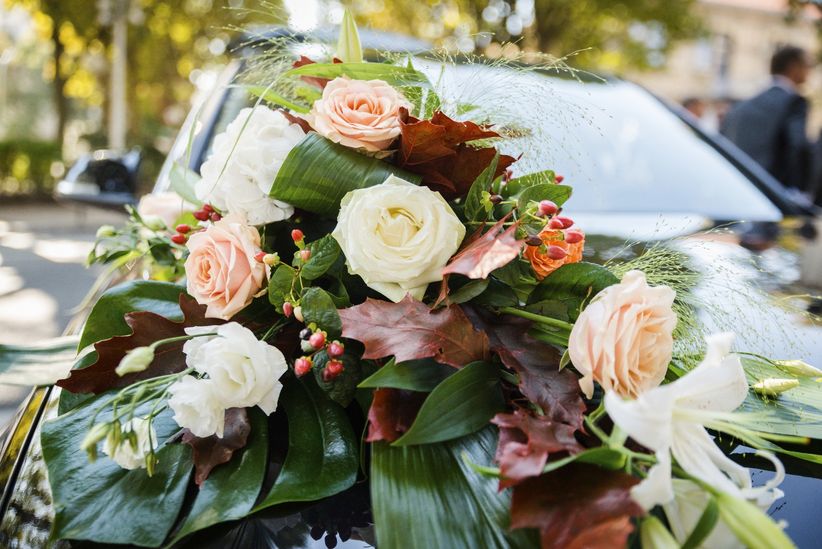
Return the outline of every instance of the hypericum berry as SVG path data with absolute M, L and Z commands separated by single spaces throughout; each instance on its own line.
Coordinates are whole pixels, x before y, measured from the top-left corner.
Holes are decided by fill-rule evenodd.
M 558 208 L 557 204 L 552 201 L 548 200 L 543 200 L 539 202 L 538 210 L 539 214 L 543 216 L 552 215 L 558 212 Z
M 294 366 L 295 374 L 300 377 L 308 373 L 311 369 L 313 365 L 312 360 L 308 357 L 302 357 L 295 360 Z
M 556 183 L 559 184 L 563 182 L 564 180 L 564 176 L 560 175 L 556 175 L 555 178 Z
M 499 204 L 503 201 L 503 197 L 498 194 L 494 194 L 489 197 L 490 202 L 495 205 Z
M 564 223 L 559 219 L 555 217 L 550 220 L 548 224 L 548 228 L 555 230 L 563 229 L 564 227 Z
M 582 232 L 573 229 L 565 232 L 565 238 L 564 238 L 567 243 L 572 244 L 578 243 L 584 240 L 584 236 Z
M 177 233 L 185 234 L 189 233 L 191 231 L 191 227 L 187 224 L 178 224 L 175 229 Z
M 300 322 L 304 322 L 304 319 L 301 306 L 298 306 L 293 309 L 293 311 L 295 319 L 299 321 Z
M 176 244 L 180 245 L 184 245 L 186 242 L 186 236 L 183 234 L 178 233 L 171 236 L 171 241 Z
M 302 352 L 307 353 L 312 353 L 317 350 L 311 345 L 311 343 L 307 340 L 301 340 L 300 345 Z
M 320 349 L 325 345 L 326 339 L 325 333 L 321 331 L 317 331 L 310 336 L 309 342 L 314 349 Z
M 208 212 L 209 214 L 215 211 L 213 207 L 209 204 L 203 204 L 202 209 L 204 211 Z
M 211 214 L 203 209 L 194 212 L 193 211 L 193 216 L 199 221 L 207 221 Z
M 342 362 L 338 360 L 330 360 L 326 365 L 323 371 L 322 376 L 324 381 L 330 381 L 339 376 L 344 370 L 344 366 Z
M 263 262 L 266 255 L 266 252 L 262 251 L 260 251 L 256 253 L 254 257 L 256 261 L 261 263 Z
M 296 243 L 301 242 L 304 240 L 304 233 L 299 229 L 295 229 L 291 231 L 291 236 L 292 240 Z
M 327 352 L 328 356 L 332 358 L 336 358 L 343 355 L 345 350 L 344 345 L 338 341 L 334 341 L 328 345 Z
M 261 261 L 270 267 L 273 267 L 279 264 L 280 260 L 279 256 L 276 252 L 272 254 L 266 254 Z
M 573 226 L 574 222 L 571 218 L 559 216 L 555 218 L 563 224 L 563 229 L 565 229 L 569 228 Z
M 542 242 L 541 238 L 537 235 L 533 235 L 528 237 L 525 241 L 526 245 L 534 247 L 535 246 L 541 246 Z
M 551 245 L 553 246 L 548 246 L 547 253 L 548 257 L 553 260 L 561 260 L 565 258 L 569 254 L 567 254 L 566 250 L 559 246 Z
M 293 305 L 289 302 L 285 302 L 282 307 L 284 316 L 289 317 L 291 317 L 294 311 L 294 309 Z
M 311 329 L 307 328 L 303 328 L 299 333 L 299 338 L 302 340 L 307 340 L 311 337 L 312 333 L 313 333 Z
M 212 212 L 210 215 L 210 219 L 212 222 L 216 222 L 221 220 L 222 218 L 221 214 L 220 214 L 217 212 Z
M 311 251 L 308 249 L 304 249 L 299 252 L 300 257 L 303 262 L 307 262 L 311 257 Z

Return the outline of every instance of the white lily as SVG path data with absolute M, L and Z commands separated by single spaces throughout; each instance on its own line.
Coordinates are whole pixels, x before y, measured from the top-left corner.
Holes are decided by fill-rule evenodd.
M 613 392 L 605 395 L 605 408 L 614 423 L 636 441 L 656 453 L 658 462 L 649 472 L 648 478 L 633 489 L 632 496 L 646 509 L 669 502 L 674 498 L 671 470 L 671 455 L 685 472 L 720 491 L 745 499 L 754 499 L 760 502 L 776 500 L 781 494 L 772 483 L 758 488 L 752 487 L 749 470 L 728 458 L 715 444 L 705 425 L 716 419 L 727 420 L 728 414 L 738 408 L 748 394 L 748 385 L 739 357 L 730 353 L 734 336 L 728 332 L 707 337 L 707 350 L 703 361 L 694 369 L 676 381 L 648 390 L 632 401 L 624 400 Z

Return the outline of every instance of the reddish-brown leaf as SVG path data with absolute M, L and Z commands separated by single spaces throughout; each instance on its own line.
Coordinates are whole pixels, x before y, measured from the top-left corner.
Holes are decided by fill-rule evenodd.
M 572 463 L 558 470 L 517 485 L 513 491 L 511 514 L 511 528 L 540 528 L 543 549 L 556 548 L 610 549 L 616 547 L 624 547 L 632 528 L 629 517 L 642 515 L 644 510 L 630 497 L 630 488 L 640 480 L 620 471 L 611 471 L 592 465 Z
M 565 423 L 577 429 L 581 429 L 586 408 L 580 393 L 577 376 L 568 370 L 559 371 L 560 354 L 555 348 L 532 338 L 527 332 L 531 322 L 521 318 L 512 316 L 499 317 L 476 309 L 466 309 L 475 325 L 488 334 L 491 350 L 498 354 L 504 364 L 519 374 L 520 381 L 519 388 L 523 395 L 532 402 L 540 406 L 548 418 L 557 422 Z
M 246 446 L 251 427 L 246 408 L 231 408 L 226 411 L 223 437 L 219 438 L 215 435 L 203 438 L 197 437 L 187 430 L 183 433 L 182 442 L 191 446 L 193 450 L 193 458 L 195 470 L 195 482 L 199 487 L 207 479 L 211 471 L 217 466 L 228 462 L 236 451 Z
M 398 303 L 369 299 L 362 304 L 338 311 L 342 322 L 342 336 L 363 342 L 366 348 L 363 358 L 372 359 L 394 356 L 398 362 L 430 357 L 441 363 L 459 367 L 488 357 L 488 338 L 483 332 L 477 331 L 458 305 L 450 305 L 434 312 L 425 304 L 414 299 L 410 295 Z
M 222 320 L 205 317 L 206 307 L 200 305 L 185 293 L 180 293 L 180 306 L 185 318 L 182 322 L 176 322 L 151 312 L 146 311 L 127 313 L 124 319 L 132 331 L 132 335 L 115 337 L 95 343 L 94 347 L 98 355 L 97 361 L 88 367 L 71 371 L 68 377 L 56 383 L 59 387 L 75 393 L 92 393 L 96 394 L 112 389 L 125 387 L 141 380 L 177 372 L 185 369 L 185 357 L 182 352 L 183 341 L 159 346 L 155 353 L 155 357 L 147 369 L 142 372 L 118 376 L 115 370 L 126 352 L 137 347 L 146 346 L 163 339 L 185 335 L 185 327 L 223 324 Z
M 366 442 L 373 442 L 384 440 L 390 442 L 396 440 L 411 427 L 427 395 L 426 393 L 388 388 L 381 388 L 374 391 L 371 406 L 368 413 L 369 428 Z
M 507 229 L 504 229 L 505 218 L 496 223 L 484 234 L 479 235 L 460 251 L 443 270 L 443 276 L 458 273 L 472 279 L 484 279 L 493 271 L 507 264 L 518 256 L 524 245 L 524 241 L 516 239 L 515 235 L 517 226 L 513 225 Z
M 516 409 L 513 414 L 498 414 L 491 421 L 500 428 L 496 459 L 501 469 L 500 489 L 517 484 L 524 479 L 541 475 L 549 455 L 561 452 L 576 454 L 584 449 L 574 437 L 575 428 L 566 424 L 553 421 L 544 416 L 536 416 L 523 409 Z
M 285 109 L 278 109 L 281 114 L 290 122 L 297 125 L 306 133 L 307 133 L 313 130 L 307 120 L 291 113 Z
M 448 200 L 466 195 L 475 178 L 494 160 L 497 151 L 492 147 L 474 147 L 468 144 L 472 141 L 500 137 L 497 133 L 487 127 L 471 122 L 460 122 L 451 119 L 441 112 L 436 112 L 430 120 L 419 120 L 409 115 L 404 108 L 402 114 L 400 147 L 397 161 L 400 167 L 422 175 L 424 184 L 439 192 Z M 512 157 L 503 154 L 498 161 L 495 177 L 501 175 L 509 165 L 516 160 Z

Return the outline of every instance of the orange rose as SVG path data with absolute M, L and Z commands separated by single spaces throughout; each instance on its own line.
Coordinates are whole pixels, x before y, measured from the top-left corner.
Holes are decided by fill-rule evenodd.
M 540 232 L 539 236 L 542 242 L 543 246 L 526 246 L 524 254 L 531 264 L 538 279 L 541 280 L 563 265 L 581 261 L 584 244 L 584 236 L 581 231 L 574 231 L 583 237 L 574 243 L 567 242 L 564 237 L 563 231 L 546 227 Z

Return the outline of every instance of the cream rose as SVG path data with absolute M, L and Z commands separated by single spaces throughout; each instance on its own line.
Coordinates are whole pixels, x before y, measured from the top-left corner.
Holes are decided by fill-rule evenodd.
M 229 319 L 248 305 L 264 285 L 266 278 L 266 268 L 264 264 L 256 260 L 255 256 L 260 250 L 260 236 L 256 229 L 247 225 L 238 217 L 230 215 L 215 223 L 203 231 L 193 234 L 186 244 L 190 253 L 184 265 L 187 279 L 187 292 L 201 304 L 207 305 L 206 317 Z
M 136 438 L 136 443 L 133 447 L 131 442 L 124 436 L 115 447 L 112 438 L 108 437 L 102 447 L 103 452 L 107 455 L 122 468 L 131 470 L 146 467 L 146 458 L 152 449 L 152 444 L 157 445 L 157 437 L 154 429 L 150 425 L 148 420 L 141 418 L 133 418 L 122 426 L 123 434 L 133 432 Z
M 411 108 L 410 103 L 395 89 L 382 80 L 363 81 L 339 77 L 328 83 L 323 90 L 322 98 L 315 102 L 307 118 L 312 128 L 321 135 L 334 142 L 353 148 L 363 148 L 369 151 L 385 150 L 400 133 L 400 107 Z
M 197 437 L 207 437 L 215 434 L 222 439 L 224 430 L 225 418 L 225 408 L 216 396 L 215 381 L 208 379 L 198 379 L 190 374 L 173 383 L 169 388 L 170 397 L 168 401 L 169 408 L 174 412 L 173 419 L 181 427 L 187 429 Z
M 235 322 L 218 326 L 186 328 L 186 334 L 199 336 L 186 341 L 183 348 L 188 366 L 207 376 L 213 384 L 214 398 L 225 408 L 259 406 L 267 415 L 275 412 L 282 386 L 278 379 L 287 371 L 286 361 L 279 349 L 257 339 L 250 330 Z M 199 335 L 217 332 L 214 336 Z
M 137 207 L 138 214 L 149 224 L 154 220 L 160 220 L 166 227 L 173 228 L 177 220 L 186 213 L 194 211 L 195 207 L 191 204 L 187 202 L 175 192 L 165 192 L 155 194 L 153 193 L 144 195 L 140 200 Z
M 651 287 L 647 284 L 644 273 L 630 270 L 618 284 L 613 285 L 600 292 L 579 316 L 570 334 L 568 351 L 573 364 L 583 375 L 579 385 L 589 399 L 593 393 L 593 380 L 597 381 L 606 392 L 613 391 L 620 395 L 633 397 L 660 384 L 664 377 L 671 359 L 673 342 L 672 333 L 678 320 L 672 308 L 676 292 L 668 286 Z
M 215 137 L 212 154 L 201 167 L 202 178 L 195 187 L 198 199 L 211 204 L 221 210 L 244 215 L 253 226 L 288 219 L 295 212 L 291 205 L 271 198 L 268 194 L 280 168 L 289 152 L 302 140 L 305 134 L 299 126 L 290 122 L 282 113 L 263 106 L 242 109 L 225 131 Z
M 368 286 L 395 302 L 402 300 L 407 293 L 420 300 L 429 283 L 442 280 L 442 269 L 459 247 L 465 235 L 465 228 L 441 195 L 423 186 L 417 186 L 392 175 L 381 185 L 350 192 L 343 198 L 336 228 L 332 234 L 339 244 L 345 255 L 349 272 L 361 276 Z

